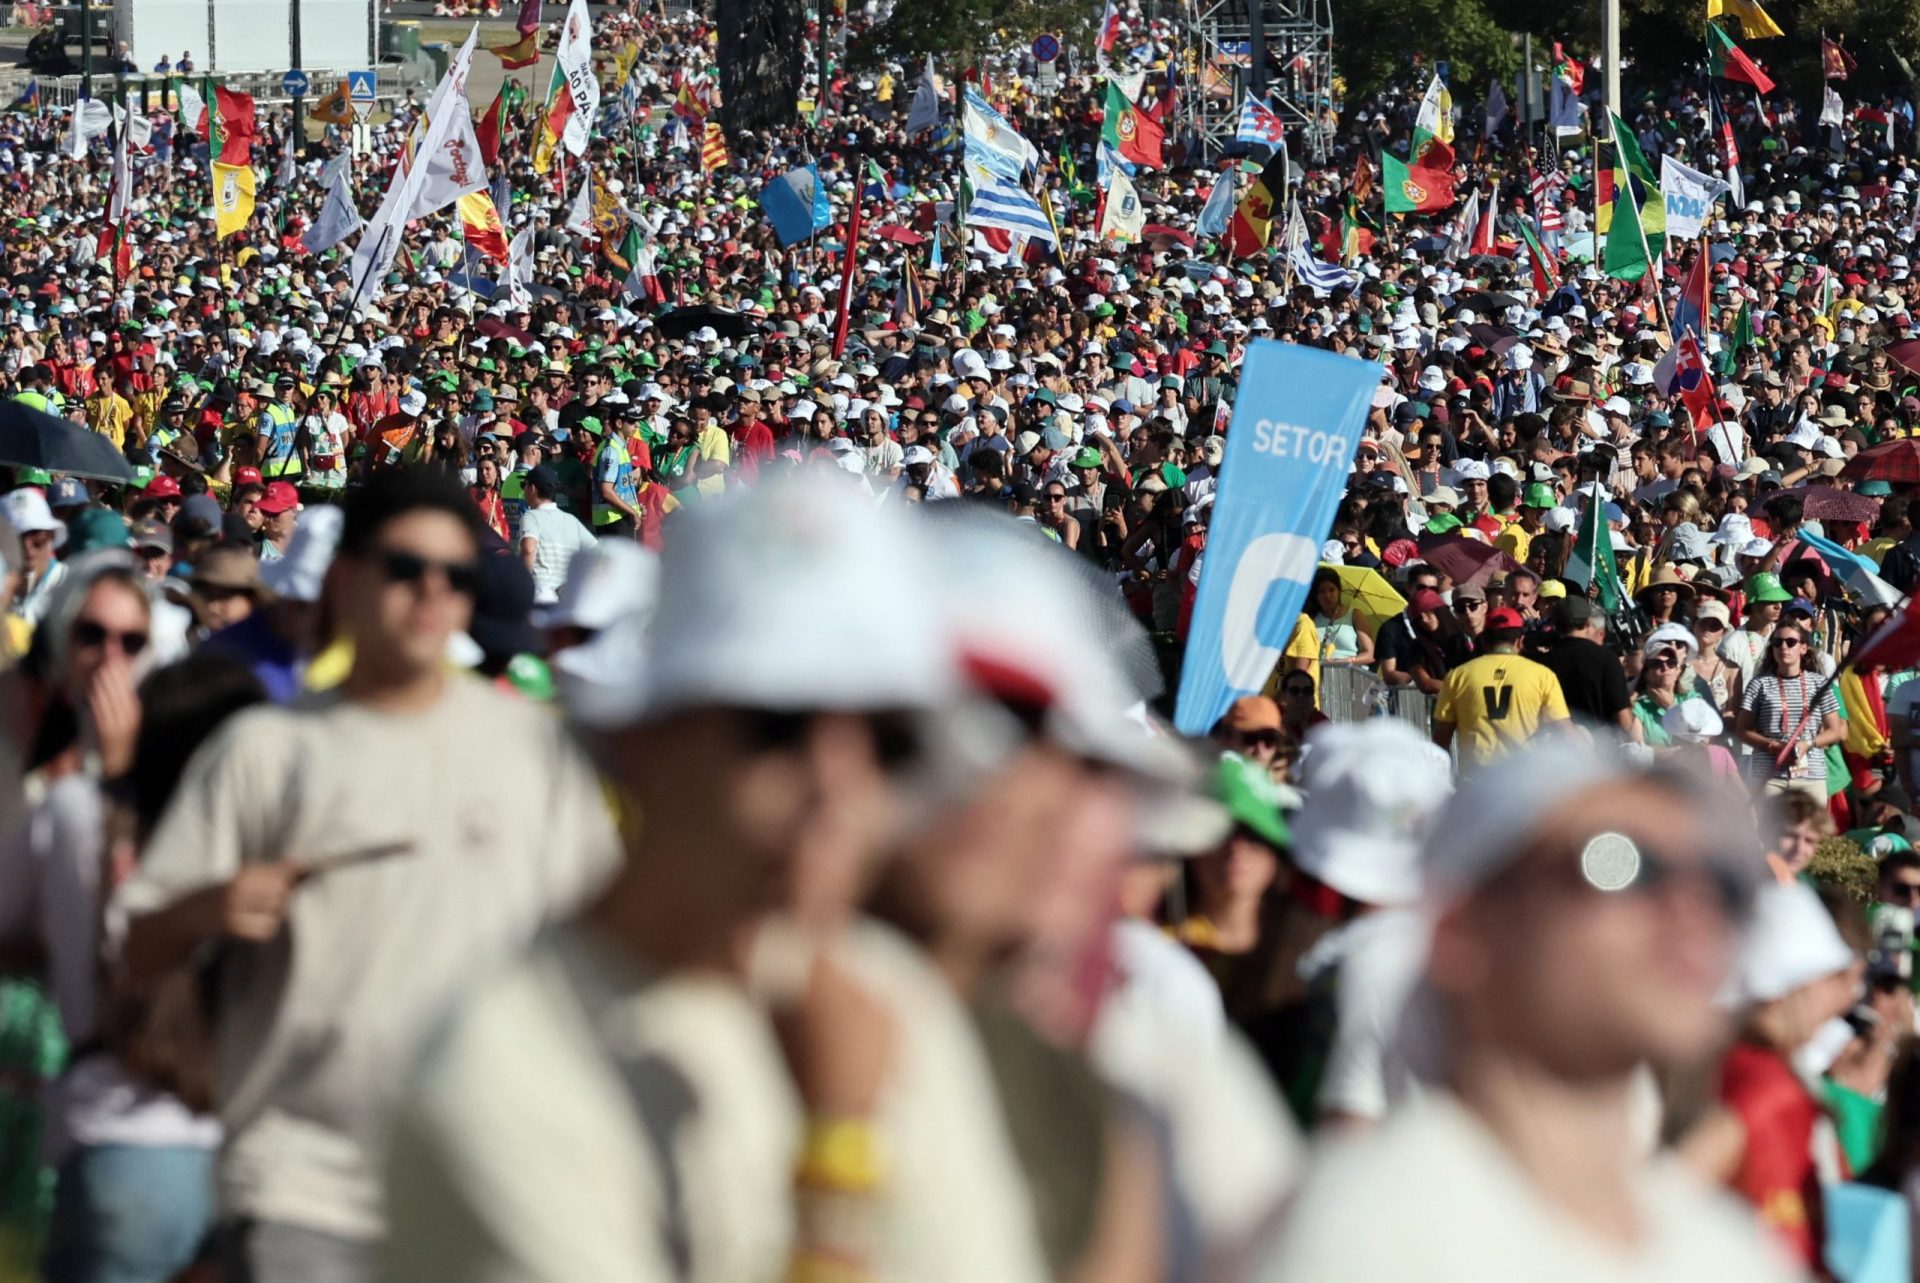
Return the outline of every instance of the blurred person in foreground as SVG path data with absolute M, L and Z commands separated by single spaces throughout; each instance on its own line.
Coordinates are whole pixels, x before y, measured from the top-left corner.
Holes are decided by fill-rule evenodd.
M 131 918 L 123 961 L 135 981 L 211 964 L 217 1110 L 227 1135 L 218 1170 L 222 1261 L 227 1283 L 370 1279 L 385 1223 L 382 1171 L 390 1110 L 407 1079 L 418 1041 L 454 992 L 480 970 L 524 945 L 544 921 L 574 909 L 610 868 L 612 835 L 595 779 L 553 718 L 445 665 L 448 638 L 468 625 L 478 576 L 480 521 L 458 480 L 442 474 L 394 468 L 350 494 L 325 587 L 326 606 L 353 647 L 353 667 L 337 689 L 236 716 L 193 760 L 135 875 L 119 889 L 115 906 Z M 510 799 L 496 785 L 503 777 L 516 782 Z
M 909 577 L 877 585 L 870 572 L 876 549 L 914 565 L 930 557 L 905 506 L 875 507 L 838 475 L 814 473 L 694 506 L 661 559 L 658 609 L 643 661 L 628 663 L 624 684 L 597 681 L 574 714 L 619 798 L 627 855 L 609 890 L 576 922 L 550 931 L 523 962 L 485 981 L 412 1083 L 393 1158 L 391 1277 L 413 1280 L 829 1280 L 869 1278 L 1039 1283 L 1047 1277 L 984 1060 L 961 1011 L 923 957 L 854 912 L 883 853 L 895 846 L 929 775 L 971 779 L 967 771 L 928 772 L 925 718 L 955 685 L 935 602 Z M 819 662 L 859 651 L 859 664 Z
M 1418 995 L 1421 1069 L 1434 1082 L 1372 1132 L 1324 1151 L 1252 1277 L 1262 1280 L 1539 1279 L 1649 1283 L 1715 1278 L 1764 1280 L 1796 1277 L 1749 1220 L 1689 1174 L 1644 1158 L 1633 1121 L 1636 1071 L 1698 1060 L 1710 1054 L 1725 1029 L 1714 999 L 1733 959 L 1753 895 L 1758 845 L 1736 802 L 1718 787 L 1666 765 L 1635 768 L 1614 747 L 1556 740 L 1492 763 L 1468 779 L 1434 823 L 1423 868 L 1432 935 Z M 1391 1233 L 1378 1225 L 1382 1207 L 1396 1209 Z

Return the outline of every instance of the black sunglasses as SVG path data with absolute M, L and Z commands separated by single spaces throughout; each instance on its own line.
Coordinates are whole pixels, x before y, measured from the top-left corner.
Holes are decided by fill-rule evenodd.
M 1310 684 L 1300 684 L 1296 685 L 1286 685 L 1282 687 L 1283 694 L 1290 696 L 1296 696 L 1311 697 L 1314 692 L 1314 687 Z
M 469 597 L 477 596 L 480 584 L 481 570 L 477 562 L 449 562 L 434 560 L 400 550 L 387 550 L 378 554 L 377 560 L 382 574 L 390 583 L 409 584 L 422 582 L 430 572 L 436 571 L 443 575 L 450 590 Z
M 95 621 L 83 619 L 72 624 L 71 635 L 74 645 L 89 647 L 105 646 L 110 642 L 129 658 L 138 655 L 147 645 L 150 636 L 144 632 L 123 632 L 110 630 Z
M 1804 644 L 1801 638 L 1791 636 L 1773 638 L 1770 642 L 1770 647 L 1778 649 L 1787 649 L 1800 647 Z

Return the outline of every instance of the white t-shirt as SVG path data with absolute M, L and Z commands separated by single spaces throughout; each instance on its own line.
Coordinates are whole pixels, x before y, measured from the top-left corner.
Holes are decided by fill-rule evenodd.
M 565 582 L 571 561 L 578 552 L 594 545 L 595 537 L 591 530 L 572 514 L 560 509 L 555 503 L 547 502 L 537 507 L 529 505 L 521 515 L 520 539 L 532 538 L 537 541 L 531 573 L 534 581 L 536 605 L 557 603 L 560 588 Z
M 1669 1163 L 1650 1161 L 1635 1180 L 1643 1238 L 1632 1248 L 1600 1240 L 1544 1198 L 1496 1140 L 1450 1093 L 1434 1090 L 1411 1101 L 1375 1132 L 1329 1145 L 1308 1172 L 1276 1235 L 1260 1252 L 1247 1277 L 1257 1283 L 1332 1280 L 1351 1283 L 1676 1283 L 1739 1279 L 1743 1283 L 1781 1283 L 1801 1277 L 1769 1240 L 1753 1212 Z
M 1410 911 L 1389 911 L 1365 915 L 1339 931 L 1335 945 L 1339 952 L 1336 997 L 1337 1025 L 1319 1091 L 1318 1108 L 1324 1113 L 1339 1113 L 1376 1121 L 1407 1096 L 1413 1084 L 1401 1041 L 1406 1035 L 1403 1015 L 1426 960 L 1429 935 L 1423 915 Z
M 298 859 L 316 870 L 292 894 L 286 930 L 266 945 L 222 944 L 216 1004 L 218 1109 L 228 1137 L 219 1172 L 222 1211 L 367 1241 L 384 1233 L 382 1165 L 390 1117 L 418 1048 L 455 993 L 599 889 L 618 850 L 598 780 L 549 710 L 463 675 L 452 677 L 433 708 L 405 714 L 379 712 L 332 692 L 238 714 L 195 755 L 136 872 L 116 893 L 115 906 L 133 918 L 230 879 L 243 863 Z M 397 845 L 400 852 L 346 863 L 351 855 Z

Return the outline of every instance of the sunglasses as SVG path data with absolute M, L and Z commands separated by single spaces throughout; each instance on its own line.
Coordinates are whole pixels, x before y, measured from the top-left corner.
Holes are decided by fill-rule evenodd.
M 1696 625 L 1696 631 L 1702 633 L 1725 631 L 1725 625 L 1719 621 L 1711 618 L 1699 620 Z
M 1237 738 L 1245 744 L 1261 746 L 1278 746 L 1278 733 L 1267 730 L 1249 731 L 1236 732 Z
M 438 572 L 452 591 L 468 597 L 476 597 L 480 584 L 481 571 L 478 562 L 448 562 L 431 559 L 400 550 L 387 550 L 378 554 L 377 560 L 381 573 L 392 584 L 415 584 L 424 581 L 430 572 Z
M 1287 685 L 1282 687 L 1283 694 L 1292 697 L 1311 697 L 1314 693 L 1314 687 L 1310 685 Z
M 1770 647 L 1774 649 L 1791 649 L 1800 647 L 1804 644 L 1801 638 L 1790 636 L 1776 637 L 1770 641 Z
M 1646 668 L 1657 670 L 1676 668 L 1680 665 L 1677 659 L 1670 655 L 1661 655 L 1646 659 Z
M 1486 605 L 1485 601 L 1468 598 L 1462 598 L 1456 597 L 1454 604 L 1460 610 L 1475 610 L 1484 609 Z
M 144 632 L 124 632 L 111 630 L 94 620 L 82 619 L 74 623 L 71 630 L 72 641 L 77 646 L 92 648 L 112 645 L 128 658 L 138 655 L 147 645 L 150 636 Z

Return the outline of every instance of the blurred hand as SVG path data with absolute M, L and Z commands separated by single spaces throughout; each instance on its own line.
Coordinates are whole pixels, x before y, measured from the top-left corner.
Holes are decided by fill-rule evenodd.
M 228 884 L 223 903 L 223 928 L 226 934 L 238 939 L 255 942 L 264 942 L 276 936 L 283 926 L 292 891 L 307 875 L 307 870 L 293 862 L 250 863 L 242 867 Z
M 93 676 L 86 694 L 87 707 L 101 759 L 103 774 L 110 779 L 125 775 L 132 765 L 135 744 L 141 721 L 141 711 L 131 664 L 116 654 L 111 654 Z
M 775 1015 L 775 1025 L 794 1079 L 811 1114 L 822 1117 L 870 1117 L 896 1060 L 898 1030 L 891 1011 L 826 950 L 817 955 L 806 987 L 792 1006 Z

